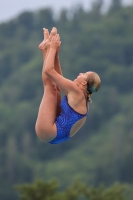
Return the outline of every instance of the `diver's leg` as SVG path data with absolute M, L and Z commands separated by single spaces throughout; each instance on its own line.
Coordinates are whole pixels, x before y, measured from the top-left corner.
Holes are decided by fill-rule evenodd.
M 50 42 L 53 36 L 57 33 L 57 29 L 54 27 L 53 27 L 51 32 L 49 36 L 49 34 L 48 29 L 43 28 L 45 29 L 43 29 L 44 33 L 44 38 L 43 42 L 39 45 L 39 49 L 42 50 L 43 50 L 43 59 L 46 63 L 47 55 L 48 55 Z M 59 47 L 57 54 L 56 52 L 55 61 L 55 69 L 58 73 L 62 75 L 61 66 L 60 67 L 59 53 L 60 49 Z M 58 117 L 61 111 L 61 107 L 60 106 L 61 98 L 60 89 L 57 85 L 57 115 Z M 43 78 L 45 83 L 46 76 L 45 78 L 46 74 L 43 74 L 44 77 Z
M 35 126 L 37 136 L 42 140 L 46 142 L 48 142 L 52 140 L 56 137 L 57 134 L 55 122 L 57 111 L 57 92 L 56 85 L 52 82 L 47 84 L 47 80 L 45 83 L 45 88 L 41 103 L 39 108 L 38 115 L 36 123 L 36 128 Z
M 57 114 L 57 88 L 54 82 L 44 73 L 45 63 L 44 63 L 42 71 L 42 76 L 43 86 L 45 86 L 44 92 L 41 103 L 39 109 L 38 115 L 36 123 L 36 128 L 35 126 L 36 132 L 37 134 L 40 139 L 46 142 L 48 142 L 52 140 L 56 137 L 57 133 L 56 128 L 55 122 L 54 124 Z M 44 41 L 43 44 L 41 42 L 41 49 L 43 54 L 43 58 L 47 59 L 48 49 L 49 43 L 48 39 Z

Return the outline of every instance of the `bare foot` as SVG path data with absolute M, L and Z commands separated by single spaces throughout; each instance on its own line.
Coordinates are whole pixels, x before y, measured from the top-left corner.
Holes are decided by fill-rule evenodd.
M 52 37 L 57 34 L 57 30 L 56 27 L 53 27 L 49 36 L 50 41 L 51 41 Z
M 50 42 L 48 38 L 47 40 L 43 41 L 39 46 L 38 48 L 43 52 L 47 51 L 50 46 Z
M 51 31 L 50 36 L 49 33 L 48 29 L 43 28 L 44 34 L 44 39 L 40 44 L 38 47 L 40 50 L 47 50 L 48 44 L 48 42 L 49 44 L 53 36 L 57 34 L 57 30 L 54 26 Z
M 44 40 L 44 41 L 48 39 L 49 37 L 49 33 L 48 29 L 43 28 Z

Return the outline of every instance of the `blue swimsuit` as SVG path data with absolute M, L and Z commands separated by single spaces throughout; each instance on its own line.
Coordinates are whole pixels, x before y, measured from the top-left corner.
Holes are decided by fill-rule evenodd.
M 81 114 L 77 112 L 69 106 L 67 98 L 67 96 L 64 96 L 61 102 L 61 111 L 60 115 L 56 118 L 55 122 L 57 129 L 57 134 L 56 138 L 49 142 L 49 143 L 54 144 L 58 144 L 67 140 L 70 139 L 69 134 L 70 136 L 70 131 L 72 127 L 77 121 L 81 119 L 87 115 L 87 113 L 85 114 Z

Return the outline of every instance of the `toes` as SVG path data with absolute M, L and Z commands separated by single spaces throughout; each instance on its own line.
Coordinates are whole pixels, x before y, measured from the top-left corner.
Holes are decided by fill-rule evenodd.
M 51 41 L 52 37 L 56 35 L 57 34 L 57 30 L 56 27 L 53 27 L 49 36 L 49 40 Z
M 51 31 L 52 32 L 56 34 L 57 34 L 57 28 L 55 27 L 53 27 Z
M 49 33 L 48 29 L 43 28 L 44 36 L 44 40 L 47 40 L 49 37 Z

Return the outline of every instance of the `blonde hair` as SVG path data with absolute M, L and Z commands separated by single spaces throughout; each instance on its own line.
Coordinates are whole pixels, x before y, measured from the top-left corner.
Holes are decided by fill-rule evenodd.
M 93 72 L 89 73 L 89 74 L 87 78 L 87 100 L 88 102 L 92 102 L 91 98 L 92 94 L 93 93 L 98 91 L 101 85 L 101 80 L 98 74 L 94 72 Z

